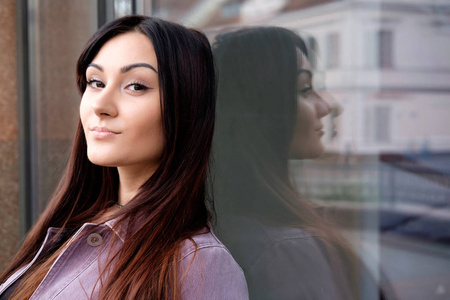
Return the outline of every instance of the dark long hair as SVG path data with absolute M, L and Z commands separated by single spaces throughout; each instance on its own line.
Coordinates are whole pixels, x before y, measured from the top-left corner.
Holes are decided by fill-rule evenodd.
M 126 242 L 108 264 L 110 274 L 101 286 L 99 297 L 103 299 L 154 299 L 179 298 L 180 285 L 177 273 L 180 243 L 208 225 L 209 215 L 207 204 L 208 200 L 206 184 L 214 125 L 216 87 L 213 61 L 209 43 L 205 35 L 195 29 L 188 29 L 180 25 L 155 18 L 139 16 L 129 16 L 110 22 L 98 30 L 87 43 L 78 60 L 76 71 L 79 93 L 84 93 L 86 86 L 85 72 L 88 65 L 106 42 L 115 36 L 129 32 L 140 32 L 147 36 L 153 44 L 157 59 L 161 102 L 162 125 L 164 136 L 164 151 L 158 168 L 142 186 L 136 196 L 123 208 L 115 214 L 117 228 L 127 223 Z M 30 261 L 34 257 L 43 241 L 48 227 L 78 228 L 117 200 L 119 179 L 116 168 L 97 166 L 88 161 L 86 142 L 82 127 L 79 121 L 68 166 L 48 206 L 28 235 L 20 251 L 0 278 L 1 283 L 16 270 Z
M 290 149 L 297 117 L 297 94 L 298 50 L 307 57 L 311 55 L 303 40 L 292 31 L 277 27 L 253 27 L 218 35 L 213 50 L 219 75 L 217 113 L 217 123 L 215 145 L 215 156 L 218 163 L 218 181 L 227 185 L 226 193 L 234 192 L 226 201 L 226 206 L 231 209 L 233 204 L 240 214 L 253 215 L 265 220 L 279 221 L 285 224 L 296 224 L 301 221 L 308 225 L 308 218 L 314 224 L 315 214 L 313 206 L 307 201 L 299 204 L 299 196 L 290 182 L 288 166 Z M 219 200 L 217 204 L 218 210 L 223 203 Z M 227 162 L 224 166 L 220 166 L 220 162 Z M 249 191 L 253 197 L 246 197 Z
M 349 246 L 335 230 L 335 225 L 322 218 L 315 205 L 298 193 L 290 178 L 288 162 L 297 118 L 297 78 L 298 70 L 302 65 L 300 52 L 307 58 L 311 58 L 314 54 L 310 52 L 302 38 L 288 29 L 275 27 L 251 27 L 219 35 L 216 39 L 213 49 L 219 76 L 217 107 L 217 121 L 214 154 L 216 163 L 215 174 L 215 202 L 217 214 L 218 235 L 230 250 L 249 251 L 240 249 L 242 241 L 233 236 L 226 236 L 227 230 L 240 218 L 256 220 L 265 226 L 297 227 L 321 239 L 327 256 L 334 268 L 337 286 L 350 296 L 346 299 L 356 299 L 359 291 L 357 286 L 350 291 L 348 282 L 356 280 L 358 273 L 354 256 Z M 343 263 L 348 265 L 348 269 L 341 268 Z M 242 263 L 237 256 L 238 263 Z

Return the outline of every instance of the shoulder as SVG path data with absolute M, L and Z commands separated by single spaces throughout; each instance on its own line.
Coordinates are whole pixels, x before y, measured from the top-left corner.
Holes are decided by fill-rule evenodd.
M 284 227 L 266 227 L 264 231 L 267 242 L 264 248 L 258 254 L 249 269 L 257 269 L 263 266 L 280 265 L 290 265 L 295 272 L 299 271 L 311 275 L 309 272 L 303 272 L 307 270 L 311 271 L 322 265 L 326 270 L 329 264 L 329 259 L 325 244 L 325 240 L 311 232 L 300 228 Z
M 327 244 L 326 240 L 321 237 L 312 229 L 306 229 L 299 227 L 279 226 L 263 224 L 255 220 L 246 220 L 245 226 L 241 233 L 240 241 L 246 241 L 246 246 L 242 251 L 246 252 L 246 256 L 250 258 L 251 264 L 245 265 L 250 269 L 256 265 L 268 260 L 273 261 L 289 261 L 288 265 L 294 261 L 298 264 L 306 264 L 311 263 L 315 264 L 319 261 L 326 263 L 328 257 L 325 244 Z M 256 249 L 253 245 L 257 245 Z
M 261 250 L 274 245 L 285 241 L 294 240 L 303 243 L 316 239 L 317 237 L 313 230 L 307 230 L 297 226 L 290 227 L 283 225 L 270 225 L 253 218 L 238 216 L 234 216 L 229 218 L 226 223 L 220 225 L 218 229 L 219 237 L 224 241 L 226 245 L 233 244 L 238 238 L 240 243 L 245 242 L 256 244 Z
M 182 283 L 182 299 L 248 299 L 248 292 L 245 277 L 243 272 L 228 250 L 217 238 L 213 232 L 205 230 L 189 239 L 185 240 L 181 246 L 181 255 L 180 272 Z
M 184 259 L 189 256 L 195 253 L 195 252 L 203 250 L 202 252 L 208 252 L 208 250 L 222 250 L 226 252 L 231 256 L 230 252 L 228 250 L 222 243 L 215 235 L 212 230 L 207 230 L 209 229 L 205 228 L 197 234 L 192 237 L 192 239 L 187 239 L 182 243 L 181 247 L 182 259 Z
M 250 218 L 236 216 L 219 231 L 220 237 L 231 251 L 241 266 L 246 271 L 266 258 L 273 258 L 274 253 L 289 251 L 294 251 L 295 253 L 306 252 L 319 258 L 322 253 L 320 245 L 320 238 L 311 231 L 298 227 L 278 226 L 264 224 L 257 220 Z M 280 259 L 284 258 L 289 259 L 283 255 L 280 255 Z
M 298 227 L 280 226 L 263 224 L 257 220 L 246 218 L 236 218 L 234 224 L 240 227 L 229 238 L 232 253 L 236 255 L 237 261 L 244 267 L 250 294 L 254 299 L 339 299 L 339 288 L 334 279 L 334 269 L 331 262 L 326 240 L 312 230 Z
M 241 268 L 234 259 L 229 251 L 219 240 L 212 231 L 207 231 L 206 228 L 203 232 L 194 236 L 190 239 L 185 240 L 182 244 L 181 255 L 182 264 L 186 265 L 190 265 L 194 263 L 197 265 L 205 265 L 204 271 L 211 272 L 210 268 L 206 268 L 206 266 L 211 267 L 216 267 L 220 265 L 220 269 L 229 272 L 243 273 Z
M 258 273 L 263 271 L 273 273 L 269 270 L 278 270 L 278 274 L 284 274 L 298 277 L 300 272 L 303 276 L 312 277 L 315 273 L 318 277 L 327 278 L 330 274 L 330 258 L 329 247 L 326 246 L 327 241 L 312 231 L 300 228 L 292 227 L 262 226 L 263 234 L 265 241 L 265 247 L 261 247 L 260 252 L 252 258 L 252 262 L 248 267 L 248 271 L 254 273 Z

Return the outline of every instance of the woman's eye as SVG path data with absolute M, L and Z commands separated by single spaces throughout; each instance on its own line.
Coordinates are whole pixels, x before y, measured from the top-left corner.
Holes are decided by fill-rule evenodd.
M 305 85 L 303 88 L 298 91 L 299 94 L 304 95 L 308 95 L 312 90 L 312 86 L 310 85 Z
M 148 87 L 142 84 L 138 83 L 132 83 L 127 86 L 127 89 L 134 91 L 145 91 L 149 89 Z
M 105 87 L 104 83 L 100 82 L 102 81 L 91 79 L 93 80 L 89 80 L 87 83 L 90 87 L 95 88 L 103 88 Z

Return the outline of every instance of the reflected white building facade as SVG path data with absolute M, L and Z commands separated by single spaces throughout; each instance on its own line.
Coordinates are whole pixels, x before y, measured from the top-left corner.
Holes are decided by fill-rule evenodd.
M 366 1 L 349 0 L 345 1 L 335 1 L 298 11 L 284 13 L 270 20 L 269 24 L 291 28 L 314 38 L 318 45 L 318 71 L 324 73 L 323 82 L 319 82 L 343 108 L 343 114 L 334 120 L 337 131 L 336 138 L 331 138 L 330 131 L 325 138 L 330 151 L 346 154 L 353 153 L 357 154 L 440 152 L 450 150 L 450 119 L 446 116 L 450 108 L 450 16 L 450 3 L 443 1 Z
M 318 56 L 317 63 L 318 87 L 324 87 L 331 97 L 331 103 L 342 105 L 343 114 L 333 120 L 337 135 L 332 134 L 334 130 L 330 119 L 325 139 L 328 151 L 343 154 L 370 155 L 382 153 L 415 153 L 448 151 L 450 147 L 450 120 L 446 115 L 450 108 L 450 4 L 444 0 L 370 0 L 312 1 L 258 0 L 236 1 L 215 0 L 211 1 L 199 1 L 181 14 L 180 21 L 189 25 L 202 27 L 213 32 L 225 25 L 266 25 L 287 27 L 315 40 Z

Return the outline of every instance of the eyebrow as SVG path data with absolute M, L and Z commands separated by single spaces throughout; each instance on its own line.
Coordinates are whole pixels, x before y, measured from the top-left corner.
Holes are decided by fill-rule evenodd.
M 147 63 L 134 63 L 120 68 L 121 72 L 121 73 L 125 73 L 135 68 L 143 67 L 148 68 L 152 70 L 156 73 L 158 73 L 156 69 L 151 65 Z M 101 71 L 102 72 L 104 71 L 103 67 L 100 66 L 100 65 L 93 63 L 91 63 L 87 66 L 89 67 L 93 67 Z
M 311 79 L 313 77 L 313 73 L 309 70 L 304 69 L 300 69 L 297 71 L 297 75 L 299 75 L 303 73 L 304 73 L 308 74 Z

